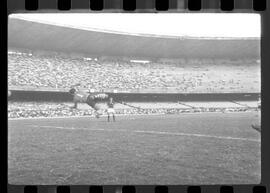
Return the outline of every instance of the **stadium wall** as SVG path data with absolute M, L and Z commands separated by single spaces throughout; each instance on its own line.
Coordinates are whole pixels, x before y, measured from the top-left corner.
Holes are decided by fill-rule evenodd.
M 117 101 L 132 102 L 164 102 L 187 101 L 234 101 L 232 100 L 241 101 L 254 101 L 258 100 L 260 93 L 208 93 L 188 94 L 170 93 L 172 94 L 164 93 L 107 93 L 111 96 Z M 72 97 L 69 93 L 65 92 L 53 91 L 33 91 L 15 90 L 11 90 L 11 96 L 7 99 L 10 101 L 41 101 L 46 102 L 44 101 L 63 102 L 72 102 Z

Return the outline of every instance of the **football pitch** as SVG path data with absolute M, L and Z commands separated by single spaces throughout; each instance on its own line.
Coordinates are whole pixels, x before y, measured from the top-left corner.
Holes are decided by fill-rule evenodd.
M 237 184 L 253 184 L 260 183 L 261 171 L 261 152 L 260 133 L 250 127 L 252 123 L 257 123 L 259 118 L 257 112 L 243 112 L 241 113 L 201 113 L 173 115 L 140 115 L 118 116 L 116 122 L 107 122 L 106 116 L 99 119 L 88 117 L 48 118 L 12 120 L 8 120 L 8 179 L 10 184 L 72 184 L 80 185 L 85 184 L 89 185 L 104 184 Z

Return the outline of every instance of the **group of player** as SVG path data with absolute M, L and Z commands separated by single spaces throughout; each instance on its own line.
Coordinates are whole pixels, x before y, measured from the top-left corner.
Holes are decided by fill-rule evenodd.
M 114 123 L 116 120 L 116 119 L 114 107 L 115 103 L 112 97 L 110 97 L 105 93 L 93 93 L 79 90 L 79 89 L 74 87 L 69 90 L 69 93 L 72 95 L 74 104 L 73 108 L 77 108 L 77 104 L 80 103 L 85 103 L 87 104 L 95 110 L 95 114 L 96 118 L 100 118 L 101 114 L 102 114 L 101 111 L 102 110 L 99 104 L 102 101 L 107 100 L 107 107 L 106 111 L 107 115 L 107 121 L 110 122 L 110 117 L 112 116 Z
M 112 115 L 113 121 L 115 121 L 115 117 L 114 102 L 112 97 L 110 97 L 105 93 L 95 93 L 83 92 L 77 89 L 73 88 L 68 92 L 71 94 L 72 94 L 74 103 L 74 108 L 77 108 L 77 104 L 78 102 L 82 102 L 87 104 L 94 109 L 96 114 L 96 118 L 99 118 L 101 114 L 101 109 L 98 103 L 102 100 L 109 98 L 109 99 L 107 102 L 107 107 L 106 111 L 107 115 L 107 121 L 110 122 L 110 118 Z M 261 126 L 256 124 L 251 124 L 252 128 L 260 132 L 261 130 Z M 260 110 L 261 106 L 261 99 L 259 99 L 258 103 L 258 107 Z

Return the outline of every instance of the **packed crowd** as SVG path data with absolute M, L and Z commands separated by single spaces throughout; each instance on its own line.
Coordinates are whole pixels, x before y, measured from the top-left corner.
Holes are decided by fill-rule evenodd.
M 91 108 L 83 109 L 77 109 L 69 108 L 73 105 L 69 103 L 58 104 L 60 103 L 28 102 L 8 102 L 8 118 L 25 118 L 48 117 L 59 117 L 82 116 L 94 116 L 94 112 Z M 166 107 L 160 108 L 136 108 L 126 107 L 124 108 L 116 108 L 116 114 L 121 115 L 129 115 L 140 114 L 144 115 L 157 114 L 174 114 L 187 113 L 210 112 L 238 112 L 242 111 L 259 110 L 256 108 L 248 108 L 244 107 L 230 108 L 216 108 L 212 107 L 206 108 L 164 108 Z M 106 115 L 105 108 L 101 114 Z
M 201 92 L 260 92 L 260 62 L 255 60 L 240 60 L 236 61 L 226 60 L 196 59 L 184 59 L 173 62 L 151 61 L 148 63 L 135 63 L 127 60 L 93 59 L 86 60 L 85 58 L 53 55 L 19 54 L 11 51 L 8 55 L 8 85 L 11 87 L 30 88 L 46 88 L 69 89 L 73 84 L 81 83 L 83 87 L 99 91 L 103 90 L 136 91 L 150 90 L 163 91 L 170 89 L 181 92 L 192 92 L 196 93 Z

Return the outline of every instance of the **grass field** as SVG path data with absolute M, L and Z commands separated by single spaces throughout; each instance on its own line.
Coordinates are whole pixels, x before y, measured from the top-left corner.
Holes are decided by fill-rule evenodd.
M 260 134 L 249 126 L 259 120 L 256 112 L 247 112 L 245 113 L 203 113 L 174 115 L 136 116 L 125 116 L 117 117 L 117 121 L 108 123 L 104 117 L 99 119 L 87 117 L 32 119 L 8 120 L 8 178 L 10 184 L 117 184 L 236 184 L 259 183 L 261 174 L 261 163 Z

